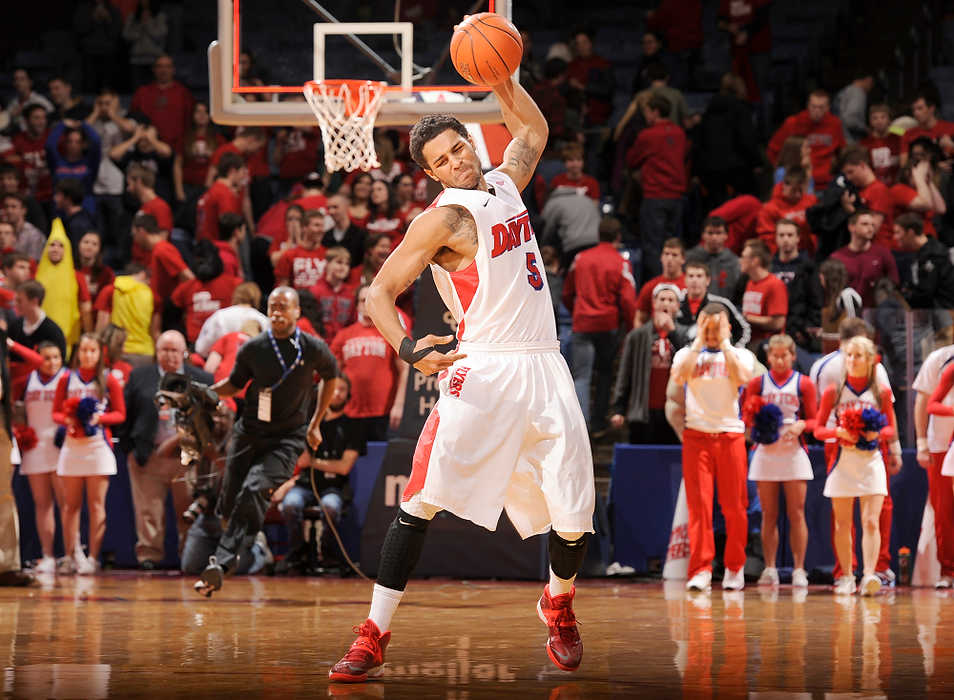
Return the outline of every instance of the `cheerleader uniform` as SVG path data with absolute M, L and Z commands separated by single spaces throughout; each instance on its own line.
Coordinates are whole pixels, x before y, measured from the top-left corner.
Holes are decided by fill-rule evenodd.
M 21 451 L 21 460 L 20 473 L 26 475 L 56 472 L 60 452 L 54 443 L 57 425 L 53 419 L 54 402 L 57 386 L 66 369 L 62 367 L 57 373 L 45 381 L 37 369 L 29 374 L 23 397 L 27 423 L 36 433 L 37 443 L 32 449 Z
M 833 465 L 826 482 L 823 493 L 828 498 L 857 497 L 871 495 L 887 495 L 887 477 L 881 449 L 865 450 L 839 442 Z M 817 423 L 823 426 L 833 411 L 836 419 L 836 427 L 817 427 L 815 433 L 816 437 L 821 440 L 836 436 L 837 422 L 846 410 L 867 408 L 879 409 L 875 390 L 862 379 L 849 378 L 843 386 L 830 386 L 824 393 Z M 896 434 L 890 389 L 883 389 L 880 403 L 889 422 L 880 432 L 880 439 L 890 440 Z
M 953 396 L 952 391 L 954 387 L 954 363 L 949 363 L 942 373 L 938 384 L 930 398 L 927 408 L 928 415 L 938 418 L 947 418 L 954 417 L 954 409 L 949 400 Z M 954 440 L 944 456 L 941 469 L 941 475 L 947 477 L 954 477 Z
M 67 432 L 57 465 L 57 475 L 79 477 L 117 474 L 117 466 L 111 443 L 111 435 L 108 426 L 118 424 L 125 420 L 125 407 L 121 388 L 115 377 L 106 372 L 106 395 L 98 402 L 99 423 L 95 428 L 95 434 L 74 436 Z M 62 377 L 57 385 L 53 418 L 57 423 L 67 425 L 69 417 L 64 413 L 64 403 L 69 398 L 97 398 L 94 370 L 71 370 Z
M 814 430 L 815 406 L 815 390 L 810 378 L 794 370 L 782 381 L 771 372 L 752 379 L 747 388 L 747 395 L 761 395 L 765 402 L 776 405 L 782 412 L 783 426 L 792 424 L 802 417 L 806 420 L 805 432 Z M 801 441 L 785 442 L 780 439 L 771 444 L 759 444 L 753 449 L 748 478 L 754 481 L 779 481 L 812 480 L 814 475 L 807 453 Z

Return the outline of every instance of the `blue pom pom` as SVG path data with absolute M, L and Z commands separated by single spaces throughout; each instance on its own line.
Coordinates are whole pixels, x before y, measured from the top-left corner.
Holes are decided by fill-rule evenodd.
M 783 417 L 780 408 L 774 404 L 768 403 L 761 407 L 754 417 L 754 424 L 751 431 L 751 438 L 754 442 L 762 444 L 774 444 L 779 438 L 779 430 L 783 422 Z
M 867 407 L 862 410 L 861 416 L 864 426 L 864 432 L 878 432 L 887 425 L 887 420 L 884 414 L 876 409 L 871 407 Z M 868 440 L 861 436 L 856 443 L 855 447 L 861 450 L 872 451 L 878 448 L 878 437 L 873 440 Z

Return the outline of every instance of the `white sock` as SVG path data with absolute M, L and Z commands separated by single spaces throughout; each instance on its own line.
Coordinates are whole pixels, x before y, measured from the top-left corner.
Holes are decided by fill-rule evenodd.
M 403 596 L 404 592 L 388 588 L 375 584 L 373 590 L 371 608 L 368 616 L 375 624 L 382 634 L 389 630 L 392 618 Z
M 571 591 L 576 575 L 568 579 L 559 578 L 553 571 L 551 567 L 550 569 L 549 591 L 551 597 L 568 593 Z

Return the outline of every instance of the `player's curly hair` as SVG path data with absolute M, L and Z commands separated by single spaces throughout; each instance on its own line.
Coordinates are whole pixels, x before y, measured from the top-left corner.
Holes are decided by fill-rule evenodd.
M 427 170 L 432 169 L 422 154 L 423 147 L 431 140 L 448 129 L 453 130 L 464 138 L 468 138 L 468 132 L 465 126 L 456 118 L 447 114 L 433 114 L 422 117 L 410 130 L 410 153 L 414 161 L 421 167 Z

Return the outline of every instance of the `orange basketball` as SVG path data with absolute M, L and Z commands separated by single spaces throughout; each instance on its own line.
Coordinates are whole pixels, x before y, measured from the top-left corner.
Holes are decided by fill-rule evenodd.
M 514 73 L 520 64 L 523 50 L 521 37 L 514 25 L 502 16 L 495 13 L 479 13 L 468 17 L 456 27 L 450 46 L 450 53 L 454 66 L 463 78 L 472 84 L 489 87 L 501 83 Z

